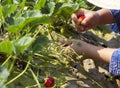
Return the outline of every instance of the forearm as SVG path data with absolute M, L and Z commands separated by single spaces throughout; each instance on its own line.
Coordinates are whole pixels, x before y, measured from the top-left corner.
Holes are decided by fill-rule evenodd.
M 95 12 L 99 15 L 99 24 L 109 24 L 114 22 L 114 18 L 109 9 L 102 9 Z
M 105 48 L 96 46 L 89 44 L 88 43 L 85 49 L 84 48 L 84 53 L 86 57 L 99 60 L 102 60 L 109 63 L 112 55 L 115 49 L 109 48 Z
M 90 58 L 96 60 L 101 60 L 106 62 L 109 63 L 109 69 L 110 73 L 114 75 L 119 75 L 120 77 L 120 48 L 116 49 L 112 48 L 106 48 L 93 45 L 80 40 L 73 40 L 72 44 L 67 48 L 72 48 L 76 53 L 80 55 L 83 54 L 83 58 L 87 59 L 85 58 Z

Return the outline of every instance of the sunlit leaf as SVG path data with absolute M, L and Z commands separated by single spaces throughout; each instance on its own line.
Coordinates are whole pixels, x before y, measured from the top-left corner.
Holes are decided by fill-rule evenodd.
M 13 2 L 13 0 L 2 0 L 2 5 L 12 4 Z
M 0 4 L 0 22 L 1 20 L 3 15 L 2 12 L 2 6 Z
M 14 23 L 15 25 L 19 25 L 23 23 L 24 23 L 25 19 L 24 17 L 19 17 L 14 19 Z
M 55 7 L 55 3 L 54 2 L 50 2 L 48 5 L 48 6 L 50 10 L 49 16 L 50 14 L 51 16 L 54 11 Z
M 13 46 L 11 42 L 9 41 L 4 41 L 0 43 L 0 52 L 7 53 L 8 54 L 12 54 L 13 50 Z
M 17 40 L 13 41 L 13 46 L 14 44 L 15 49 L 14 53 L 22 53 L 31 45 L 34 40 L 34 38 L 29 37 L 25 36 Z
M 5 5 L 3 8 L 3 14 L 5 18 L 9 16 L 13 13 L 14 13 L 17 7 L 17 5 L 13 4 L 7 4 L 9 5 Z
M 38 17 L 42 16 L 41 12 L 38 10 L 33 10 L 31 11 L 26 11 L 23 15 L 23 17 L 27 18 Z
M 44 7 L 45 4 L 47 0 L 37 0 L 36 4 L 34 8 L 37 10 L 42 9 L 40 8 Z
M 64 19 L 69 19 L 72 13 L 76 11 L 79 7 L 78 5 L 74 4 L 65 4 L 67 3 L 64 4 L 60 7 L 56 13 L 58 15 L 64 17 Z
M 13 3 L 18 4 L 19 4 L 24 0 L 13 0 Z
M 32 10 L 34 11 L 28 11 L 21 17 L 17 17 L 19 18 L 14 19 L 14 25 L 12 25 L 8 27 L 8 31 L 13 32 L 18 32 L 18 30 L 20 30 L 25 26 L 30 23 L 30 25 L 31 23 L 33 27 L 34 25 L 47 24 L 51 24 L 51 20 L 49 16 L 45 15 L 40 13 L 40 11 Z
M 0 88 L 6 88 L 6 85 L 5 87 L 4 83 L 7 79 L 10 73 L 9 72 L 7 69 L 7 68 L 0 66 Z

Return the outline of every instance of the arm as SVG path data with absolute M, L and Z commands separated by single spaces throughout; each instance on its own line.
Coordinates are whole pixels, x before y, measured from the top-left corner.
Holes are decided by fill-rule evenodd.
M 78 54 L 83 54 L 83 57 L 86 58 L 91 58 L 95 60 L 101 60 L 106 62 L 109 63 L 109 69 L 110 73 L 116 76 L 120 76 L 120 48 L 116 49 L 112 48 L 107 48 L 91 45 L 93 44 L 89 44 L 83 41 L 74 39 L 72 42 L 72 44 L 68 47 L 71 48 Z
M 101 60 L 106 62 L 109 63 L 113 52 L 114 52 L 115 49 L 111 48 L 104 48 L 99 46 L 95 46 L 93 45 L 80 40 L 73 40 L 73 42 L 71 46 L 70 46 L 74 51 L 75 49 L 75 52 L 79 54 L 83 54 L 84 58 L 91 58 L 95 60 Z M 79 42 L 80 44 L 81 45 L 78 44 Z
M 98 14 L 99 18 L 99 24 L 109 24 L 114 22 L 114 18 L 110 10 L 108 9 L 102 9 L 95 12 Z

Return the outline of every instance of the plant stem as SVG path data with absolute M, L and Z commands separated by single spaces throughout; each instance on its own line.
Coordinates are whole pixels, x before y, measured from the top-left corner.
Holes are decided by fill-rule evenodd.
M 6 85 L 8 85 L 17 79 L 24 74 L 27 70 L 30 64 L 30 60 L 31 60 L 30 58 L 29 61 L 28 61 L 26 66 L 24 70 L 18 75 L 6 83 Z
M 38 35 L 43 26 L 40 26 L 40 27 L 33 37 L 34 38 Z
M 8 55 L 8 58 L 2 63 L 2 67 L 3 66 L 9 61 L 12 56 L 11 54 L 9 57 Z
M 37 86 L 37 84 L 34 85 L 25 87 L 26 88 L 36 88 Z
M 14 65 L 16 58 L 14 58 L 11 65 L 9 69 L 9 72 L 11 72 L 13 67 L 14 67 Z
M 36 82 L 38 86 L 38 88 L 41 88 L 41 86 L 38 80 L 38 79 L 35 74 L 30 67 L 30 72 L 31 72 L 34 78 L 34 79 Z
M 50 25 L 46 25 L 48 26 L 48 29 L 47 30 L 50 36 L 53 41 L 55 40 L 52 35 L 50 29 Z

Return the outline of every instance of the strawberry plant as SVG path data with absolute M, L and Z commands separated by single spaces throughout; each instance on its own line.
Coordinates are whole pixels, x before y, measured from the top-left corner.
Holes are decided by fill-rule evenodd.
M 66 75 L 67 77 L 67 72 L 69 68 L 69 61 L 71 60 L 73 52 L 68 53 L 66 56 L 65 49 L 59 42 L 59 38 L 67 38 L 73 36 L 75 32 L 74 31 L 72 26 L 71 25 L 71 14 L 79 8 L 83 7 L 87 9 L 86 1 L 80 0 L 1 0 L 0 3 L 0 56 L 0 64 L 1 62 L 0 71 L 0 87 L 3 88 L 7 88 L 5 87 L 12 88 L 18 87 L 23 88 L 34 88 L 36 87 L 41 88 L 45 87 L 44 84 L 44 78 L 47 76 L 52 74 L 56 80 L 54 87 L 59 87 L 66 82 L 65 77 Z M 62 33 L 61 34 L 61 30 L 66 32 Z

